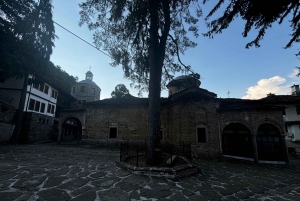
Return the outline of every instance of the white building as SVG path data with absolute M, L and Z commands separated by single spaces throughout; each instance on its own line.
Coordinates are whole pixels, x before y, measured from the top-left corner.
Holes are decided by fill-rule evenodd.
M 47 83 L 43 84 L 44 85 L 33 86 L 33 84 L 27 86 L 27 91 L 26 95 L 25 104 L 23 111 L 27 111 L 41 114 L 53 117 L 55 115 L 58 92 L 52 86 Z M 20 79 L 11 79 L 7 80 L 3 83 L 0 83 L 0 89 L 2 93 L 12 98 L 11 104 L 14 108 L 19 109 L 19 105 L 22 91 L 24 83 L 24 78 Z
M 265 98 L 264 99 L 271 102 L 275 102 L 278 105 L 283 106 L 286 108 L 283 112 L 283 119 L 285 124 L 286 134 L 286 138 L 287 142 L 289 141 L 296 142 L 300 142 L 300 96 L 299 85 L 293 85 L 291 88 L 292 91 L 291 95 L 278 95 L 270 94 Z
M 18 113 L 17 110 L 22 109 L 24 112 L 22 116 L 22 120 L 20 132 L 19 137 L 22 142 L 30 142 L 51 140 L 58 137 L 53 137 L 54 122 L 56 114 L 57 105 L 58 91 L 52 87 L 49 83 L 39 84 L 38 85 L 28 84 L 25 96 L 25 103 L 23 108 L 19 108 L 21 100 L 23 89 L 25 82 L 25 78 L 20 79 L 10 79 L 0 82 L 0 100 L 2 103 L 1 107 L 15 108 L 10 110 L 3 110 L 1 114 L 4 118 L 0 121 L 0 141 L 8 141 L 12 134 L 15 127 Z M 28 83 L 31 83 L 31 76 L 29 76 Z

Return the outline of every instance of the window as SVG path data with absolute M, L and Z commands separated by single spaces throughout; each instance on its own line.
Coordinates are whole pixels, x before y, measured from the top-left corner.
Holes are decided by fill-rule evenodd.
M 44 88 L 44 93 L 47 94 L 48 94 L 49 88 L 48 84 L 47 86 L 46 84 Z
M 91 94 L 95 94 L 95 88 L 92 88 L 91 90 Z
M 285 127 L 285 131 L 288 132 L 288 128 L 286 124 Z
M 80 88 L 80 92 L 84 92 L 85 90 L 85 86 L 81 86 Z
M 45 103 L 41 103 L 41 107 L 40 112 L 43 113 L 44 113 L 45 109 Z
M 299 116 L 300 112 L 300 105 L 296 105 L 296 112 Z
M 34 110 L 35 102 L 35 100 L 34 99 L 30 99 L 29 103 L 28 110 Z
M 117 138 L 118 128 L 117 124 L 113 123 L 112 123 L 109 128 L 109 138 Z
M 38 90 L 43 92 L 44 88 L 44 86 L 43 85 L 39 85 L 39 86 Z
M 196 141 L 199 142 L 207 142 L 206 135 L 206 128 L 202 127 L 197 127 L 197 134 L 196 139 L 197 137 Z
M 39 112 L 40 108 L 40 101 L 35 101 L 35 106 L 34 111 L 35 111 Z
M 57 99 L 58 92 L 56 90 L 52 89 L 52 92 L 51 97 L 55 99 Z
M 75 91 L 75 87 L 72 88 L 72 92 L 74 95 Z
M 55 110 L 55 106 L 53 104 L 51 107 L 51 114 L 54 114 Z
M 282 112 L 282 115 L 286 115 L 285 108 Z
M 50 113 L 51 109 L 51 104 L 48 104 L 47 113 Z

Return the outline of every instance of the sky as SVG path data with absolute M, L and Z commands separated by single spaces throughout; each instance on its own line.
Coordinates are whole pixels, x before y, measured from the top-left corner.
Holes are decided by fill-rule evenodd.
M 283 48 L 289 41 L 292 30 L 286 20 L 279 26 L 277 22 L 271 28 L 267 30 L 264 39 L 260 42 L 261 48 L 252 47 L 248 49 L 245 48 L 246 44 L 255 38 L 258 30 L 252 30 L 246 39 L 242 35 L 245 22 L 238 18 L 221 34 L 216 35 L 212 40 L 201 35 L 208 30 L 205 25 L 204 17 L 199 19 L 199 38 L 190 37 L 197 43 L 197 47 L 189 49 L 181 56 L 182 62 L 192 67 L 193 71 L 200 74 L 201 78 L 201 87 L 217 94 L 218 97 L 227 98 L 259 99 L 265 97 L 269 93 L 274 93 L 277 95 L 287 95 L 291 93 L 291 85 L 300 83 L 300 77 L 295 77 L 300 60 L 294 55 L 299 51 L 299 47 L 295 43 L 292 48 L 285 49 Z M 111 58 L 72 35 L 60 27 L 55 24 L 55 33 L 58 37 L 55 41 L 55 46 L 50 59 L 55 65 L 59 65 L 64 71 L 73 76 L 78 76 L 80 82 L 85 79 L 85 74 L 90 68 L 94 76 L 93 80 L 101 89 L 101 94 L 100 99 L 110 98 L 115 86 L 119 84 L 125 84 L 133 96 L 137 96 L 138 91 L 130 87 L 130 81 L 124 78 L 124 74 L 121 66 L 115 67 L 110 66 Z M 52 0 L 53 8 L 53 20 L 90 43 L 93 44 L 93 32 L 89 30 L 85 23 L 81 28 L 79 25 L 79 14 L 80 8 L 78 5 L 83 0 Z M 212 3 L 202 6 L 203 10 L 204 16 L 210 11 L 215 1 L 209 1 Z M 167 90 L 162 90 L 161 96 L 165 97 L 169 96 Z M 143 93 L 144 98 L 148 96 L 148 93 Z

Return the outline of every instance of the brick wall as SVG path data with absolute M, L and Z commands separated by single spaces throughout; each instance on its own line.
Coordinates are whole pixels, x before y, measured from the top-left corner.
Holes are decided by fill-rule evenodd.
M 137 107 L 133 106 L 121 107 L 123 106 L 117 107 L 106 106 L 108 107 L 92 108 L 88 108 L 86 112 L 85 127 L 83 131 L 83 139 L 96 139 L 107 140 L 109 136 L 109 127 L 113 124 L 117 124 L 118 132 L 117 139 L 109 139 L 112 140 L 133 139 L 142 140 L 146 139 L 147 130 L 148 110 L 146 106 Z

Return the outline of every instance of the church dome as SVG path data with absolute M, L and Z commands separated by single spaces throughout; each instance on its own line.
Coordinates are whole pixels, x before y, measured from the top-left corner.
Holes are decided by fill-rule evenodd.
M 192 87 L 197 87 L 199 88 L 201 83 L 199 79 L 198 79 L 194 76 L 191 74 L 189 75 L 182 75 L 177 77 L 170 81 L 167 85 L 167 87 L 169 91 L 169 96 L 184 90 L 184 89 Z
M 96 86 L 98 86 L 96 83 L 91 80 L 83 80 L 77 83 L 87 84 L 90 84 Z

